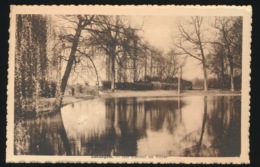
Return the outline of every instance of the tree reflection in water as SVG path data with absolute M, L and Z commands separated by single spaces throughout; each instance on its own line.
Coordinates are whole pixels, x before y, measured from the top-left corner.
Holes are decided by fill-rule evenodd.
M 221 96 L 217 97 L 211 96 L 210 97 L 204 96 L 204 111 L 203 118 L 200 135 L 198 142 L 194 142 L 193 147 L 185 149 L 184 156 L 218 156 L 222 157 L 227 156 L 239 156 L 240 154 L 241 136 L 240 138 L 241 122 L 241 116 L 240 118 L 241 110 L 241 97 L 229 97 Z M 194 133 L 194 138 L 196 136 Z
M 241 105 L 241 96 L 235 96 L 231 97 L 225 96 L 196 96 L 192 97 L 169 97 L 147 98 L 118 98 L 96 99 L 69 105 L 62 108 L 62 112 L 49 117 L 32 120 L 23 121 L 16 129 L 25 129 L 16 136 L 17 141 L 15 146 L 17 154 L 68 155 L 88 155 L 129 156 L 158 155 L 185 156 L 239 156 L 240 152 L 240 132 L 241 120 L 240 115 Z M 19 135 L 24 140 L 19 142 Z M 28 148 L 21 151 L 21 147 Z
M 14 136 L 15 144 L 15 148 L 14 150 L 15 154 L 39 155 L 71 155 L 71 150 L 69 141 L 62 122 L 61 113 L 57 112 L 50 116 L 33 119 L 23 120 L 19 121 L 15 127 L 15 132 Z

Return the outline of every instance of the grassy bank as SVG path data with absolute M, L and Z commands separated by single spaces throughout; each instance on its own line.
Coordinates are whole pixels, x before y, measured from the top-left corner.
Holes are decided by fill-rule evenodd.
M 37 113 L 39 116 L 43 116 L 48 114 L 52 112 L 53 112 L 53 108 L 55 100 L 55 98 L 40 98 L 37 103 Z M 62 105 L 63 106 L 77 102 L 86 100 L 93 99 L 94 97 L 93 95 L 89 95 L 79 94 L 81 95 L 71 96 L 66 96 L 63 98 Z
M 110 97 L 141 97 L 160 96 L 206 96 L 204 95 L 213 96 L 222 96 L 237 95 L 241 95 L 241 93 L 240 91 L 236 91 L 232 92 L 228 90 L 210 90 L 206 92 L 207 91 L 201 90 L 188 90 L 182 91 L 180 95 L 178 93 L 176 90 L 156 90 L 138 91 L 130 91 L 116 90 L 115 92 L 107 91 L 101 94 L 100 95 L 100 96 L 105 98 Z
M 232 92 L 227 90 L 210 90 L 206 92 L 202 90 L 189 90 L 181 91 L 183 92 L 179 95 L 176 90 L 155 90 L 137 91 L 117 90 L 114 93 L 109 90 L 105 91 L 100 92 L 98 96 L 82 94 L 80 94 L 73 96 L 65 96 L 63 99 L 62 106 L 77 102 L 91 99 L 96 98 L 101 98 L 122 97 L 144 97 L 165 96 L 206 96 L 204 95 L 213 96 L 232 96 L 236 95 L 237 96 L 241 95 L 241 91 L 236 91 Z M 53 111 L 53 106 L 55 99 L 56 98 L 40 98 L 38 102 L 38 115 L 42 116 L 48 114 Z

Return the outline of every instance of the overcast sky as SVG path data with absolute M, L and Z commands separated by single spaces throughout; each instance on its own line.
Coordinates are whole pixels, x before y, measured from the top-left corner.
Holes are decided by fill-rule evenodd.
M 145 40 L 146 40 L 152 45 L 159 49 L 163 50 L 165 54 L 166 53 L 167 53 L 173 45 L 173 43 L 172 38 L 174 34 L 175 36 L 177 31 L 176 26 L 179 23 L 182 18 L 181 17 L 171 16 L 135 16 L 131 18 L 134 26 L 139 26 L 143 23 L 142 31 L 141 34 Z M 188 58 L 185 66 L 183 69 L 183 78 L 190 80 L 191 80 L 197 77 L 202 78 L 203 78 L 203 74 L 201 65 L 199 65 L 199 61 L 193 58 Z

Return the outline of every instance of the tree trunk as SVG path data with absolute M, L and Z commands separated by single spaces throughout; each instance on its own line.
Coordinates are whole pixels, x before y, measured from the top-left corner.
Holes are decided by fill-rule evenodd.
M 221 83 L 221 88 L 223 89 L 225 87 L 224 80 L 224 56 L 225 55 L 221 54 L 221 75 L 220 79 Z
M 115 54 L 111 55 L 111 91 L 114 92 L 115 88 Z
M 234 77 L 233 74 L 234 76 L 233 72 L 234 68 L 233 67 L 233 63 L 231 57 L 229 58 L 230 68 L 230 91 L 232 91 L 233 93 L 234 89 Z
M 207 79 L 208 81 L 207 76 L 207 71 L 205 63 L 205 60 L 204 59 L 202 60 L 203 66 L 204 80 L 204 91 L 208 91 L 208 82 Z
M 108 55 L 106 55 L 106 80 L 109 81 L 111 80 L 111 57 Z
M 117 81 L 120 82 L 121 82 L 121 80 L 122 76 L 121 78 L 122 72 L 122 68 L 120 64 L 119 63 L 117 70 Z
M 199 45 L 200 49 L 202 58 L 203 71 L 204 75 L 204 91 L 208 91 L 208 83 L 207 72 L 206 65 L 206 61 L 203 48 L 202 49 L 201 41 L 200 43 L 200 47 Z
M 136 61 L 136 57 L 134 57 L 133 60 L 133 82 L 136 82 L 137 78 L 137 70 Z
M 145 54 L 145 65 L 144 76 L 147 76 L 147 56 Z
M 134 43 L 134 53 L 133 57 L 134 55 L 133 60 L 133 82 L 136 82 L 137 80 L 137 61 L 136 63 L 137 57 L 137 42 L 135 38 Z
M 123 61 L 123 65 L 122 69 L 123 71 L 122 72 L 123 82 L 127 82 L 127 62 L 125 61 Z
M 79 27 L 76 29 L 76 33 L 74 37 L 70 54 L 68 62 L 66 68 L 65 72 L 62 78 L 61 83 L 59 86 L 59 90 L 57 91 L 56 98 L 55 102 L 56 106 L 55 105 L 56 109 L 57 109 L 61 107 L 62 101 L 67 84 L 67 82 L 69 78 L 70 73 L 75 59 L 75 55 L 77 50 L 79 40 L 82 29 L 83 28 Z
M 234 71 L 233 59 L 232 59 L 230 47 L 227 39 L 226 38 L 225 36 L 226 46 L 227 44 L 226 48 L 227 46 L 227 53 L 228 51 L 227 55 L 229 63 L 230 73 L 230 91 L 234 91 L 234 84 L 233 69 Z
M 181 86 L 182 72 L 182 68 L 180 68 L 180 75 L 179 73 L 180 76 L 178 78 L 178 93 L 180 96 L 181 92 Z
M 230 44 L 229 43 L 226 36 L 224 38 L 226 42 L 227 52 L 228 52 L 227 55 L 229 63 L 230 73 L 230 91 L 234 91 L 234 81 L 233 72 L 234 68 L 233 61 L 231 54 Z
M 152 52 L 151 54 L 150 67 L 150 77 L 152 77 L 153 67 Z

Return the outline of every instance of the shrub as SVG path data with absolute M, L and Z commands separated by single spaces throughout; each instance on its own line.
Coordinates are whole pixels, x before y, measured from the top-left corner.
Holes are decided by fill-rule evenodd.
M 208 81 L 208 88 L 211 88 L 216 89 L 221 88 L 221 84 L 219 80 L 215 78 L 209 78 Z
M 102 81 L 103 88 L 106 89 L 110 89 L 111 87 L 111 81 Z
M 57 86 L 56 82 L 53 81 L 39 80 L 39 86 L 40 84 L 39 96 L 42 97 L 55 97 L 55 93 L 56 93 Z
M 36 103 L 35 99 L 31 98 L 18 98 L 20 99 L 15 99 L 15 108 L 14 113 L 15 111 L 15 119 L 19 119 L 21 117 L 32 117 L 36 115 Z
M 152 76 L 151 81 L 159 81 L 157 82 L 161 81 L 161 78 L 156 76 L 154 77 L 153 78 Z
M 181 88 L 185 90 L 191 90 L 192 88 L 192 82 L 184 80 L 182 80 L 181 83 Z
M 77 84 L 76 87 L 76 91 L 80 93 L 83 93 L 83 86 L 81 84 Z
M 144 82 L 149 83 L 155 81 L 161 81 L 161 78 L 156 76 L 152 77 L 147 75 L 145 76 L 144 77 Z
M 153 87 L 153 89 L 156 89 L 157 90 L 162 88 L 162 84 L 160 82 L 156 82 L 155 81 L 151 82 L 151 83 Z
M 49 82 L 49 88 L 48 97 L 55 97 L 56 92 L 57 88 L 57 86 L 56 82 Z
M 241 84 L 242 80 L 241 82 L 241 76 L 235 76 L 234 79 L 234 85 L 235 89 L 240 90 L 241 90 Z
M 97 90 L 93 89 L 87 89 L 86 92 L 87 94 L 92 95 L 96 95 L 98 93 Z
M 176 77 L 168 77 L 164 79 L 163 82 L 170 83 L 178 83 L 178 78 Z
M 115 85 L 116 89 L 121 90 L 162 90 L 160 89 L 167 90 L 176 90 L 178 87 L 178 83 L 163 83 L 156 81 L 152 81 L 151 83 L 143 82 L 134 82 L 136 83 L 130 82 L 121 82 L 115 83 Z M 182 89 L 188 89 L 188 90 L 192 89 L 192 83 L 189 81 L 182 80 Z M 106 89 L 110 89 L 111 83 L 110 81 L 103 81 L 103 88 Z
M 162 83 L 162 89 L 165 90 L 176 90 L 178 88 L 178 84 L 174 83 Z
M 133 83 L 133 89 L 131 90 L 152 90 L 153 89 L 153 85 L 150 83 Z
M 144 75 L 144 82 L 150 83 L 151 81 L 151 77 L 146 75 L 145 77 Z
M 121 82 L 117 83 L 116 84 L 116 88 L 119 90 L 152 90 L 153 88 L 151 83 L 147 83 L 135 82 L 137 83 L 125 82 L 123 83 Z

